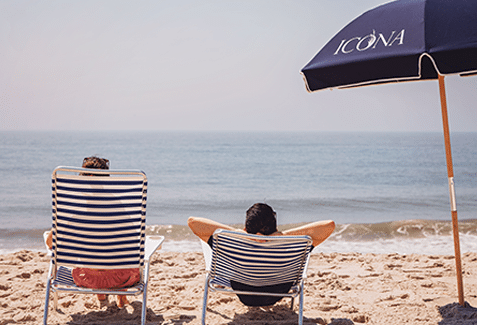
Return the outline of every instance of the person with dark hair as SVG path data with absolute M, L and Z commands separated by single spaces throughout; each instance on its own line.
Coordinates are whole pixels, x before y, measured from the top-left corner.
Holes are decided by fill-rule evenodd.
M 108 269 L 108 270 L 84 268 L 74 268 L 72 272 L 73 279 L 76 285 L 89 288 L 106 289 L 117 289 L 122 288 L 136 284 L 140 279 L 139 268 L 125 269 Z M 98 169 L 109 169 L 109 160 L 107 159 L 93 156 L 84 158 L 82 168 Z M 130 302 L 125 295 L 117 295 L 117 304 L 120 309 Z M 97 294 L 100 305 L 108 301 L 108 296 L 104 294 Z M 47 247 L 52 248 L 52 231 L 50 231 L 46 240 Z M 92 176 L 95 174 L 86 173 L 82 172 L 80 176 Z M 107 174 L 101 174 L 100 176 L 110 176 Z
M 279 232 L 277 226 L 276 213 L 269 205 L 262 203 L 256 203 L 247 210 L 246 214 L 245 227 L 243 230 L 234 228 L 205 218 L 190 217 L 188 220 L 188 225 L 195 235 L 207 243 L 212 247 L 212 236 L 216 229 L 221 229 L 244 232 L 251 234 L 266 235 L 274 236 L 279 235 L 307 235 L 311 237 L 313 241 L 312 246 L 315 247 L 323 242 L 331 235 L 335 228 L 335 224 L 332 220 L 328 220 L 315 222 L 299 227 Z M 284 293 L 288 292 L 293 284 L 289 283 L 258 288 L 234 281 L 231 281 L 232 288 L 236 290 L 247 291 L 265 291 L 273 293 Z M 282 297 L 264 296 L 238 295 L 242 303 L 248 306 L 270 306 L 282 299 Z
M 108 170 L 110 166 L 110 163 L 108 159 L 96 157 L 97 156 L 90 156 L 92 157 L 87 157 L 83 159 L 83 163 L 82 166 L 83 168 L 98 169 L 103 169 Z M 85 173 L 81 173 L 81 175 L 86 176 L 94 176 L 91 174 Z
M 276 214 L 271 207 L 266 204 L 261 203 L 257 203 L 248 209 L 246 213 L 245 230 L 247 233 L 254 234 L 273 235 L 271 234 L 278 232 L 277 227 Z

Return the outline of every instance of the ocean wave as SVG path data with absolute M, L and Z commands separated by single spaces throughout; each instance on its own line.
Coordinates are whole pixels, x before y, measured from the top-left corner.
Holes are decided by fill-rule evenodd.
M 379 240 L 425 238 L 432 236 L 448 236 L 452 235 L 452 222 L 443 220 L 403 220 L 380 223 L 368 223 L 338 224 L 334 232 L 329 239 L 339 241 L 353 241 L 360 242 L 375 241 Z M 179 225 L 152 225 L 147 227 L 147 233 L 153 235 L 162 235 L 174 240 L 195 238 L 195 237 L 187 226 Z M 477 220 L 464 220 L 459 222 L 459 233 L 477 236 Z M 279 226 L 279 230 L 285 230 L 304 225 L 307 223 L 297 223 Z M 243 228 L 243 225 L 230 225 L 237 228 Z
M 424 220 L 403 220 L 383 223 L 351 224 L 338 224 L 334 233 L 323 243 L 315 248 L 314 252 L 330 253 L 335 252 L 342 253 L 351 252 L 385 254 L 390 253 L 408 254 L 447 255 L 454 255 L 454 243 L 452 235 L 452 223 L 448 221 Z M 179 226 L 170 225 L 166 226 L 151 226 L 146 229 L 149 233 L 167 236 L 163 246 L 163 251 L 201 251 L 200 242 L 190 231 L 187 226 Z M 460 243 L 461 253 L 477 252 L 477 220 L 465 220 L 459 223 Z M 303 225 L 305 223 L 282 225 L 278 230 L 284 230 Z M 238 224 L 233 226 L 240 227 Z
M 402 220 L 380 223 L 368 223 L 338 224 L 330 238 L 316 248 L 314 252 L 326 252 L 392 253 L 410 254 L 414 253 L 454 255 L 452 223 L 448 221 L 432 220 Z M 201 251 L 200 241 L 186 225 L 149 225 L 146 229 L 147 235 L 163 235 L 166 239 L 161 250 L 182 252 Z M 46 229 L 0 229 L 0 253 L 7 253 L 24 249 L 45 250 L 42 235 Z M 462 252 L 477 252 L 477 220 L 464 220 L 459 222 L 460 244 Z M 281 225 L 278 230 L 284 230 L 300 226 L 307 223 Z M 238 228 L 244 227 L 237 224 L 232 226 Z
M 382 223 L 345 224 L 337 226 L 335 231 L 329 239 L 351 241 L 374 241 L 384 239 L 388 240 L 393 239 L 400 239 L 427 238 L 431 236 L 437 237 L 442 236 L 448 236 L 452 235 L 452 224 L 450 221 L 436 220 L 401 220 Z M 459 222 L 459 233 L 477 236 L 477 220 L 464 220 Z

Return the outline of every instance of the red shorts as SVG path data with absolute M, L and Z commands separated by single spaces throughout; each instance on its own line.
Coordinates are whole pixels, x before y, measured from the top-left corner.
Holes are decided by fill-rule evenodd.
M 138 268 L 122 269 L 99 269 L 79 268 L 75 268 L 72 272 L 73 280 L 77 286 L 95 289 L 115 289 L 129 287 L 134 285 L 140 281 L 140 273 Z

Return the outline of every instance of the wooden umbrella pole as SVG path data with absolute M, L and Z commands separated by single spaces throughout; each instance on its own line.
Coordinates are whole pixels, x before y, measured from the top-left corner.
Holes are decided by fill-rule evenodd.
M 446 97 L 445 90 L 444 76 L 440 75 L 438 77 L 443 124 L 446 156 L 447 167 L 449 186 L 450 198 L 453 232 L 455 255 L 457 279 L 459 302 L 460 305 L 464 306 L 464 296 L 463 287 L 462 270 L 460 246 L 457 212 L 456 203 L 454 181 L 454 177 L 452 157 L 450 140 L 450 136 L 448 118 Z

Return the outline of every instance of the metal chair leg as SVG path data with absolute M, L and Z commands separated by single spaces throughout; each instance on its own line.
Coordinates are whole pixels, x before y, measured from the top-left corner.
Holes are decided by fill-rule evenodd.
M 45 307 L 44 311 L 43 322 L 44 325 L 47 325 L 47 321 L 49 308 L 49 304 L 50 296 L 49 298 L 50 292 L 50 279 L 48 278 L 47 286 L 46 291 Z
M 150 267 L 149 261 L 148 261 L 143 271 L 143 276 L 144 282 L 142 307 L 141 316 L 141 325 L 145 325 L 146 321 L 147 301 L 147 294 L 149 278 L 149 265 Z
M 147 283 L 146 283 L 144 288 L 143 297 L 142 305 L 141 320 L 141 324 L 144 325 L 145 325 L 146 321 L 147 302 Z
M 303 323 L 303 309 L 304 299 L 303 286 L 302 284 L 300 289 L 299 306 L 299 325 L 302 325 Z
M 209 275 L 207 274 L 206 276 L 204 292 L 203 304 L 202 311 L 202 325 L 203 325 L 207 324 L 205 322 L 207 306 L 208 297 L 208 293 L 209 285 L 208 287 L 209 279 Z

